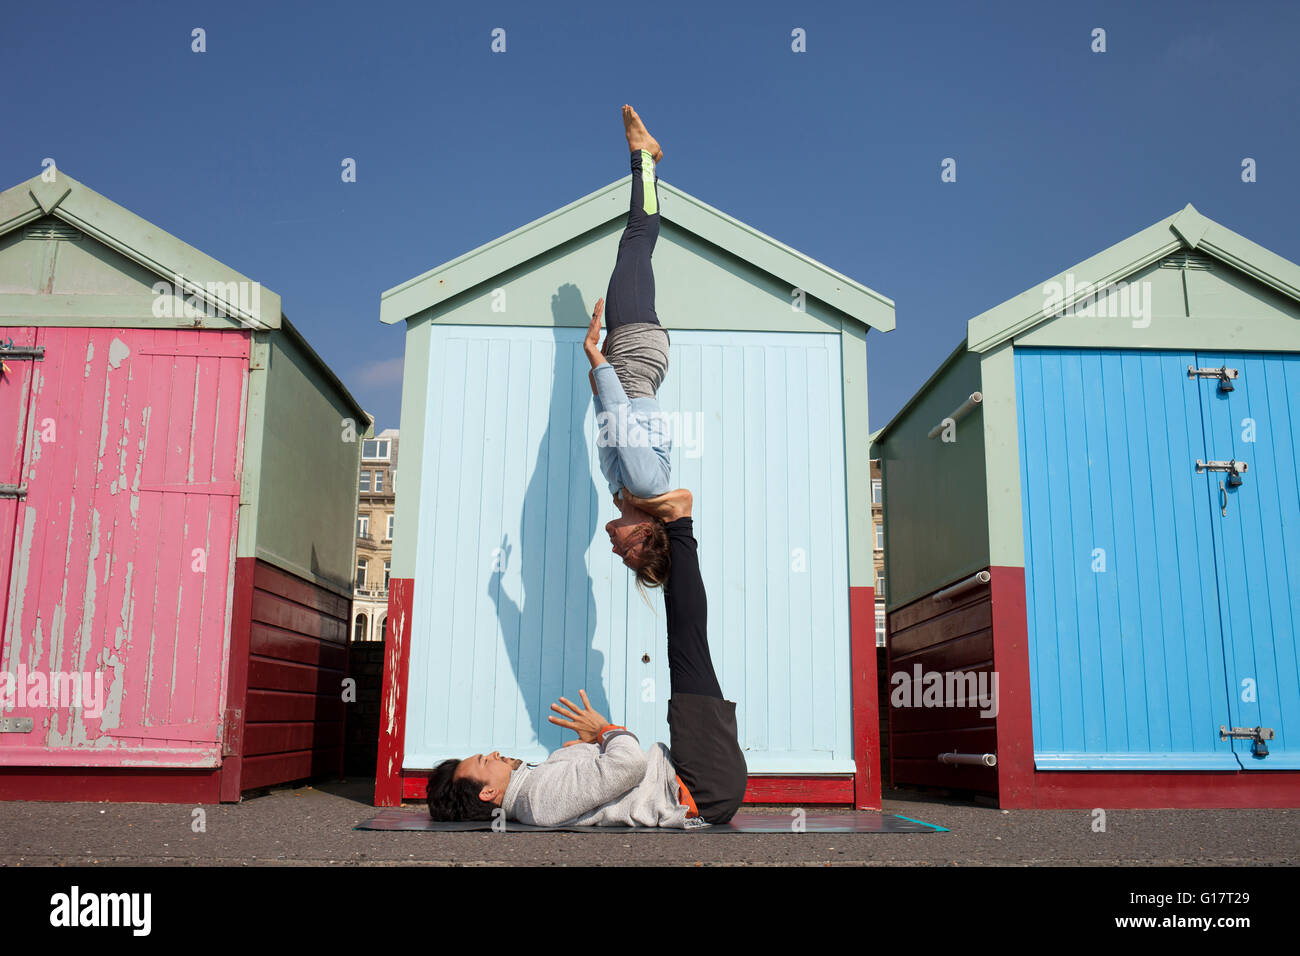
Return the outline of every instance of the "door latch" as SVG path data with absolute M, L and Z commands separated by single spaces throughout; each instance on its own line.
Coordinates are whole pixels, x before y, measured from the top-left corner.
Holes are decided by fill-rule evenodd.
M 1232 380 L 1237 378 L 1240 370 L 1224 366 L 1219 368 L 1199 368 L 1188 365 L 1188 378 L 1214 378 L 1218 380 L 1218 391 L 1223 392 L 1230 392 L 1234 390 Z
M 1243 482 L 1241 477 L 1248 469 L 1248 465 L 1245 461 L 1240 462 L 1234 459 L 1226 461 L 1218 460 L 1203 461 L 1197 458 L 1196 463 L 1196 470 L 1198 474 L 1207 471 L 1221 471 L 1228 472 L 1227 487 L 1239 487 Z
M 1274 729 L 1265 727 L 1245 728 L 1230 728 L 1221 724 L 1220 731 L 1220 740 L 1239 739 L 1248 739 L 1253 740 L 1252 754 L 1258 757 L 1269 756 L 1266 741 L 1274 739 Z

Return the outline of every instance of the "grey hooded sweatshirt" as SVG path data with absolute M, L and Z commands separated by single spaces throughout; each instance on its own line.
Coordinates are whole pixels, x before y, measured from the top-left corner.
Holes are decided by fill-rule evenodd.
M 641 751 L 637 737 L 622 727 L 609 727 L 600 735 L 598 743 L 579 743 L 560 748 L 539 764 L 525 764 L 513 771 L 502 802 L 507 819 L 538 826 L 579 825 L 599 826 L 617 825 L 655 827 L 690 828 L 706 824 L 698 818 L 687 819 L 688 808 L 678 802 L 678 784 L 667 746 L 657 742 L 648 753 Z

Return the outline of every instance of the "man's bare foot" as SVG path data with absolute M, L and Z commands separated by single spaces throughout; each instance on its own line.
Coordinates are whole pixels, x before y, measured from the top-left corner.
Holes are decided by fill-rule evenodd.
M 661 161 L 663 153 L 658 143 L 648 132 L 636 111 L 629 105 L 624 105 L 622 110 L 626 136 L 630 150 L 634 152 L 644 149 L 650 153 L 656 164 Z

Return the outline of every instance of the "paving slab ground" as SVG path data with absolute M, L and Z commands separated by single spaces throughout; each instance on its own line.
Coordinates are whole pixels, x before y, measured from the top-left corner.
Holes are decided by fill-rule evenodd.
M 202 806 L 206 832 L 192 832 L 196 808 L 188 805 L 24 802 L 0 803 L 0 866 L 100 865 L 193 866 L 230 865 L 697 865 L 893 865 L 916 866 L 1021 865 L 1138 866 L 1296 865 L 1300 860 L 1300 810 L 1107 810 L 1105 832 L 1094 832 L 1092 811 L 1008 811 L 907 791 L 886 791 L 884 810 L 949 828 L 949 832 L 914 834 L 791 833 L 787 834 L 641 834 L 368 832 L 351 829 L 377 811 L 370 804 L 374 780 L 356 779 L 303 787 L 278 789 L 235 805 Z M 763 811 L 789 818 L 790 808 L 770 808 Z

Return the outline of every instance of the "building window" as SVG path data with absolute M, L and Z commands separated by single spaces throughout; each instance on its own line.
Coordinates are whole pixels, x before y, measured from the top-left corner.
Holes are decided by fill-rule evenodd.
M 872 480 L 872 497 L 871 499 L 873 504 L 882 504 L 882 479 L 876 478 Z
M 391 570 L 391 560 L 384 560 L 384 589 L 387 590 L 389 586 L 389 581 Z
M 886 642 L 887 622 L 886 613 L 884 604 L 878 603 L 876 607 L 876 643 L 878 647 L 885 646 Z
M 374 489 L 375 493 L 382 493 L 384 490 L 384 474 L 381 470 L 374 473 Z
M 883 596 L 885 592 L 885 578 L 883 570 L 878 570 L 876 574 L 875 593 L 879 596 Z
M 387 460 L 389 456 L 390 441 L 387 438 L 382 440 L 371 440 L 363 441 L 363 460 Z
M 366 537 L 369 533 L 369 515 L 359 515 L 357 521 L 357 533 L 358 537 Z
M 358 562 L 356 572 L 356 587 L 359 591 L 366 587 L 366 577 L 367 563 L 363 562 Z
M 875 549 L 881 552 L 884 548 L 884 531 L 882 522 L 875 525 Z
M 367 620 L 365 614 L 358 614 L 355 619 L 354 628 L 354 641 L 363 641 L 367 639 Z
M 386 541 L 387 540 L 391 541 L 393 537 L 394 523 L 395 515 L 391 513 L 387 515 Z
M 370 479 L 371 473 L 368 471 L 360 471 L 360 481 L 359 490 L 363 493 L 368 493 L 370 490 Z
M 387 631 L 386 627 L 387 621 L 386 615 L 381 621 L 381 640 L 386 640 L 387 636 Z

